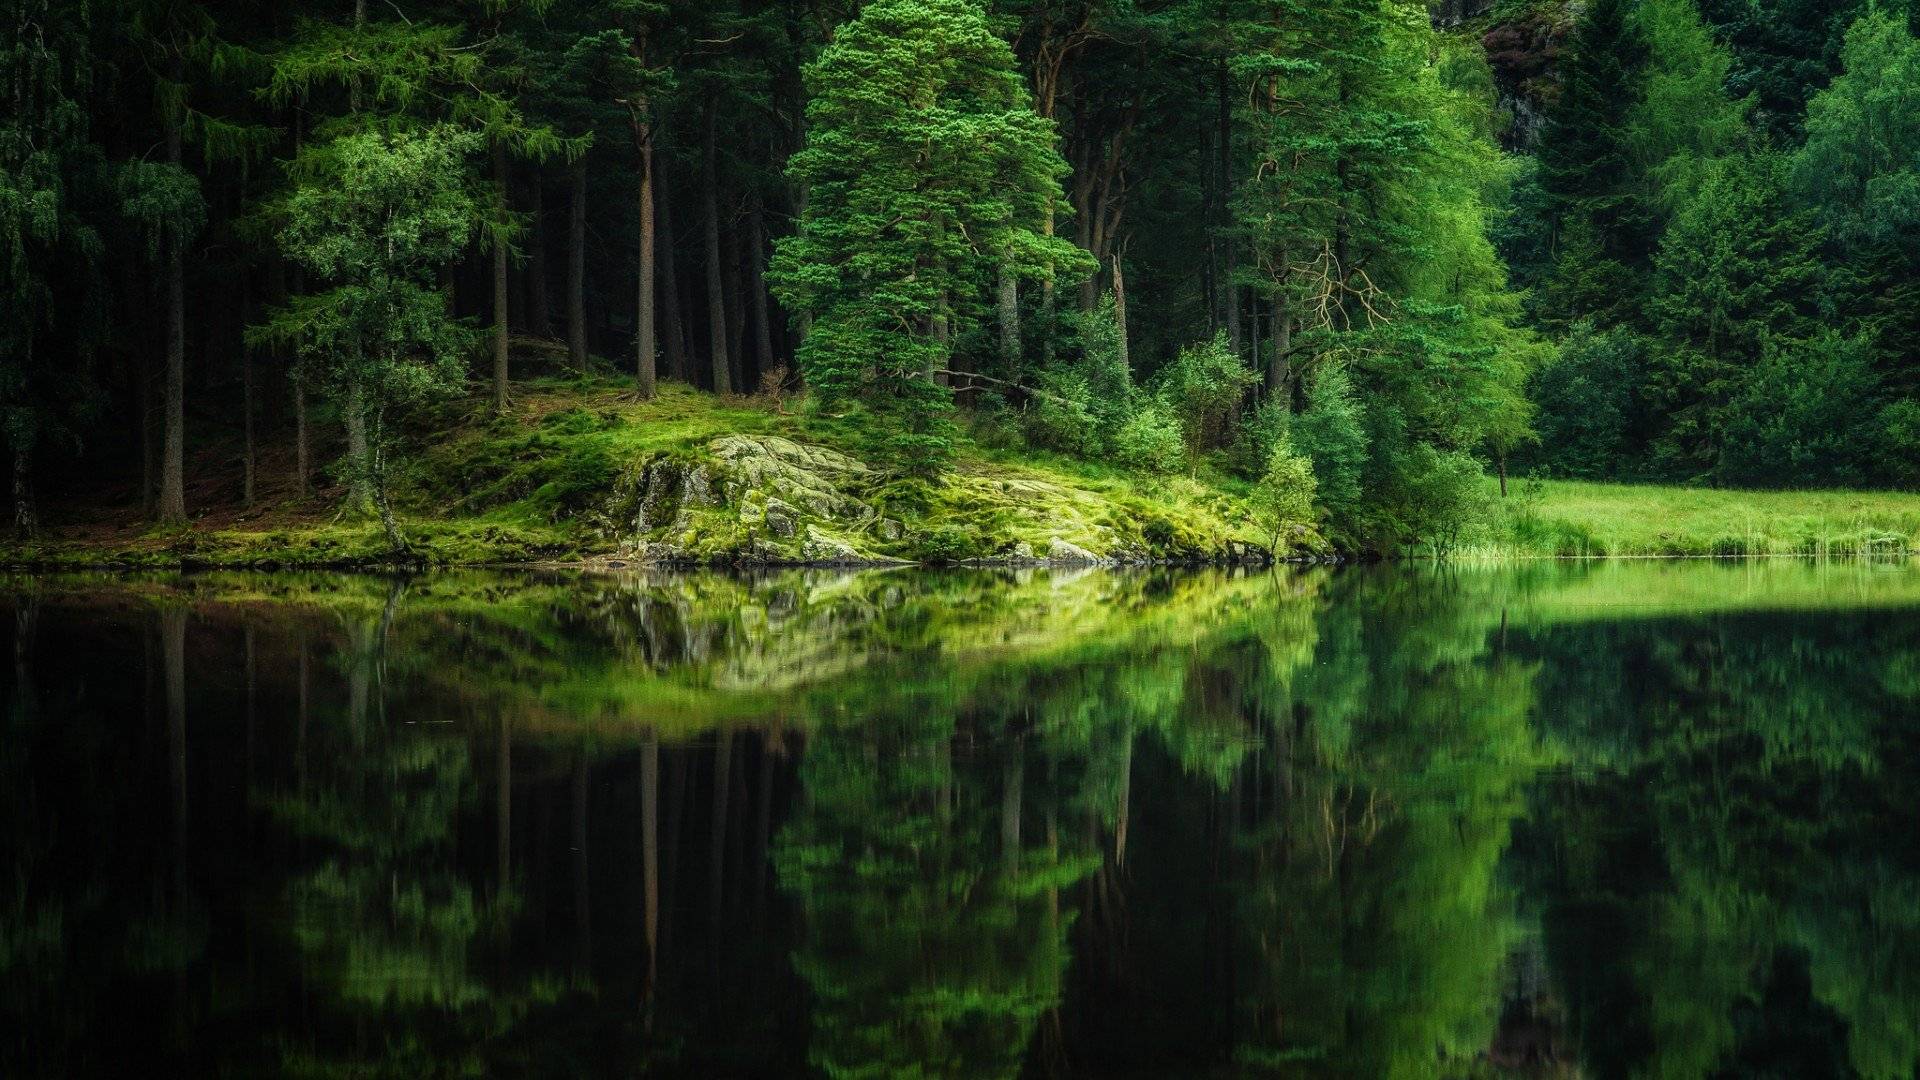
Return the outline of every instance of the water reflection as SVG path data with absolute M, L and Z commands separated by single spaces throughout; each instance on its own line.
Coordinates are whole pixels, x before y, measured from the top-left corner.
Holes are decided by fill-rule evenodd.
M 1912 1076 L 1920 1059 L 1920 841 L 1911 825 L 1920 741 L 1920 574 L 1903 565 L 1661 564 L 1283 574 L 787 574 L 756 578 L 449 575 L 407 581 L 309 576 L 14 580 L 5 590 L 12 661 L 0 761 L 0 1072 L 9 1075 L 1365 1076 Z

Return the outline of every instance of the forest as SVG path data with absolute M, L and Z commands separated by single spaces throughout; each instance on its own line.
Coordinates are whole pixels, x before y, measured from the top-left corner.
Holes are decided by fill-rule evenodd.
M 178 530 L 218 507 L 364 519 L 397 550 L 408 518 L 477 512 L 489 483 L 562 517 L 619 471 L 599 456 L 556 454 L 515 409 L 539 395 L 655 403 L 649 424 L 747 401 L 872 464 L 894 501 L 936 519 L 934 484 L 965 454 L 1087 463 L 1145 478 L 1184 477 L 1229 491 L 1277 550 L 1289 527 L 1351 550 L 1457 538 L 1520 476 L 1749 488 L 1911 488 L 1920 473 L 1920 51 L 1913 14 L 1893 0 L 913 0 L 94 0 L 4 0 L 0 50 L 0 431 L 11 457 L 11 522 L 23 538 L 89 504 L 135 514 L 143 529 Z M 421 464 L 473 433 L 516 439 L 500 463 Z M 944 532 L 937 521 L 915 552 L 973 551 Z M 782 509 L 768 500 L 753 520 L 773 535 Z M 573 407 L 556 424 L 617 422 Z M 1186 527 L 1152 522 L 1143 545 Z

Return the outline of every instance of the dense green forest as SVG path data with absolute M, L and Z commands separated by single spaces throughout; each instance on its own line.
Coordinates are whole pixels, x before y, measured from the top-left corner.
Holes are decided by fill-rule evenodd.
M 1275 519 L 1316 520 L 1330 538 L 1374 545 L 1446 534 L 1485 509 L 1488 473 L 1752 486 L 1907 486 L 1920 479 L 1920 112 L 1920 43 L 1904 5 L 1843 0 L 1594 0 L 1590 3 L 1358 0 L 303 0 L 274 5 L 190 0 L 4 0 L 0 60 L 0 428 L 11 455 L 13 524 L 27 534 L 64 492 L 105 490 L 164 526 L 184 524 L 216 498 L 254 506 L 267 487 L 366 511 L 397 545 L 393 463 L 434 444 L 451 400 L 503 417 L 527 378 L 622 379 L 644 400 L 669 379 L 725 394 L 760 394 L 839 426 L 889 472 L 938 475 L 962 444 L 1070 455 L 1155 474 L 1211 470 L 1245 485 Z M 238 474 L 234 491 L 196 475 L 202 462 Z

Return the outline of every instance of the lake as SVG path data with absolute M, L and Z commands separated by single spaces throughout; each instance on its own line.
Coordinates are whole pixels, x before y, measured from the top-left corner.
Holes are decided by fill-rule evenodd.
M 9 687 L 0 776 L 0 1076 L 1626 1076 L 1913 1077 L 1920 1045 L 1920 570 L 1908 562 L 1618 562 L 1252 572 L 794 572 L 760 575 L 453 573 L 420 577 L 224 575 L 0 579 Z

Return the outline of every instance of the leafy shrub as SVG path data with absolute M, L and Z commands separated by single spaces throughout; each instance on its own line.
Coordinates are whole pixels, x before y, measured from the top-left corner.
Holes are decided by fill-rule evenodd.
M 1413 445 L 1400 461 L 1399 475 L 1401 480 L 1399 531 L 1405 540 L 1425 545 L 1436 555 L 1444 555 L 1454 550 L 1492 517 L 1493 497 L 1488 488 L 1482 462 L 1462 450 L 1444 451 L 1423 443 Z
M 1230 464 L 1235 472 L 1250 479 L 1257 479 L 1265 474 L 1275 450 L 1287 442 L 1292 418 L 1288 403 L 1284 400 L 1269 398 L 1244 415 L 1236 432 L 1230 456 Z
M 1090 456 L 1100 453 L 1103 448 L 1101 424 L 1092 407 L 1092 390 L 1087 380 L 1075 372 L 1048 372 L 1039 379 L 1043 393 L 1036 396 L 1026 412 L 1026 437 L 1035 445 L 1067 453 Z
M 920 534 L 916 547 L 918 556 L 925 561 L 937 563 L 950 563 L 957 562 L 978 555 L 979 538 L 969 530 L 957 525 L 947 524 L 933 527 Z
M 1176 360 L 1160 373 L 1157 392 L 1178 417 L 1187 446 L 1195 454 L 1225 445 L 1235 414 L 1258 376 L 1243 364 L 1222 333 L 1207 343 L 1182 349 Z
M 1290 526 L 1312 522 L 1314 514 L 1313 503 L 1316 485 L 1311 461 L 1296 452 L 1283 438 L 1271 451 L 1266 469 L 1252 492 L 1251 501 L 1255 523 L 1272 537 L 1269 548 L 1278 552 L 1281 534 Z
M 1171 408 L 1157 398 L 1147 398 L 1115 432 L 1113 450 L 1114 457 L 1123 464 L 1136 469 L 1165 473 L 1179 471 L 1185 463 L 1186 449 L 1179 420 Z
M 1122 354 L 1121 334 L 1113 296 L 1110 292 L 1102 295 L 1100 302 L 1093 311 L 1072 316 L 1081 345 L 1080 355 L 1075 365 L 1075 372 L 1084 380 L 1089 392 L 1088 405 L 1103 436 L 1111 436 L 1132 413 L 1136 392 L 1131 370 Z
M 1289 436 L 1290 447 L 1310 460 L 1317 483 L 1317 496 L 1323 508 L 1337 521 L 1351 522 L 1360 510 L 1368 452 L 1365 410 L 1354 395 L 1348 375 L 1341 367 L 1326 367 L 1307 384 L 1307 408 L 1291 422 Z
M 1624 328 L 1598 332 L 1584 323 L 1573 331 L 1558 355 L 1535 374 L 1531 393 L 1538 408 L 1536 423 L 1540 446 L 1532 458 L 1559 476 L 1593 479 L 1614 477 L 1626 456 L 1628 436 L 1638 390 L 1638 372 L 1645 370 L 1648 349 L 1645 339 Z
M 1903 397 L 1885 406 L 1879 415 L 1880 441 L 1877 449 L 1878 471 L 1885 479 L 1904 487 L 1920 486 L 1920 401 Z
M 969 431 L 972 440 L 981 447 L 996 450 L 1018 450 L 1024 448 L 1028 440 L 1023 430 L 1022 415 L 1010 408 L 998 396 L 989 396 L 971 412 Z

